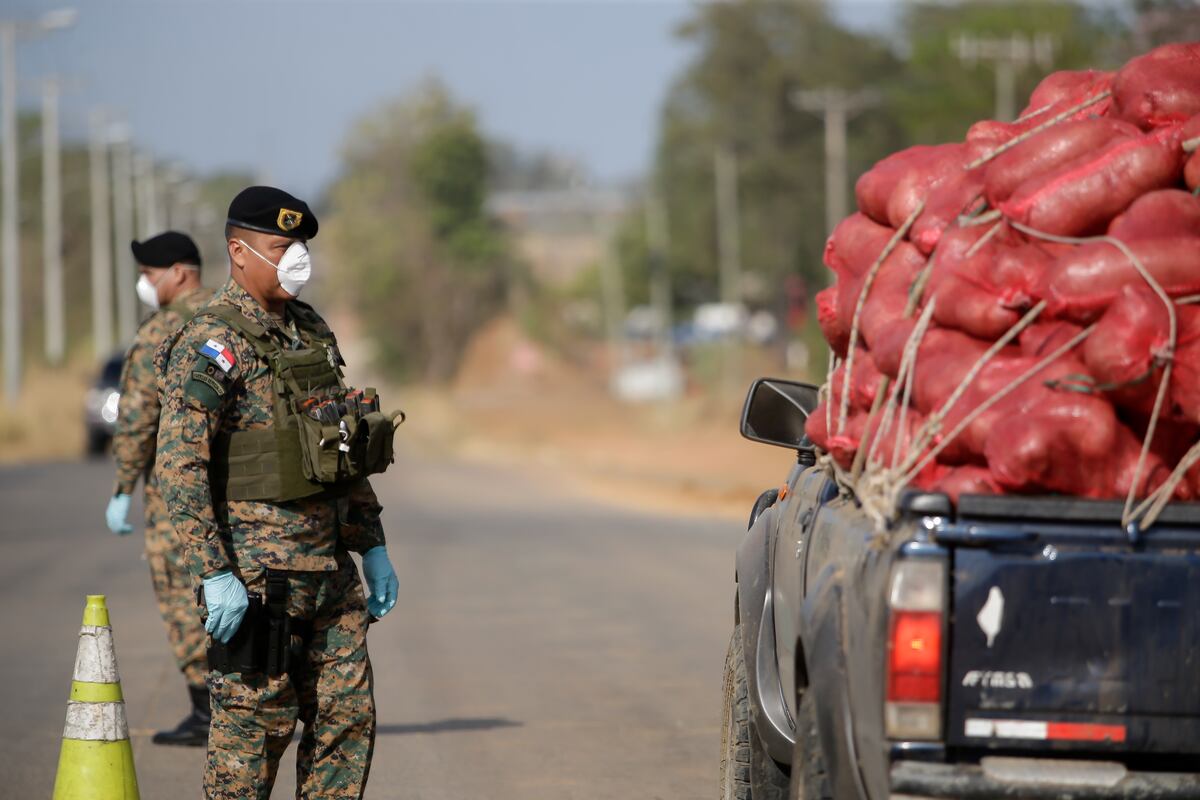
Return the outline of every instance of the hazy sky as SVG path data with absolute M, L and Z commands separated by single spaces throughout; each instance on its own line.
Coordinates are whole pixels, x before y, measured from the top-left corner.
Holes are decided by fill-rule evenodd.
M 602 182 L 636 177 L 646 166 L 653 148 L 659 105 L 673 77 L 683 68 L 692 53 L 672 35 L 693 5 L 682 0 L 603 2 L 490 0 L 388 1 L 243 0 L 239 2 L 93 0 L 78 3 L 79 19 L 73 29 L 22 42 L 18 51 L 23 106 L 37 102 L 37 77 L 55 71 L 76 84 L 63 98 L 63 124 L 68 135 L 83 136 L 89 109 L 102 106 L 127 120 L 136 141 L 160 158 L 177 160 L 198 171 L 241 167 L 302 194 L 313 194 L 336 174 L 338 149 L 354 119 L 432 75 L 440 76 L 460 99 L 475 108 L 486 131 L 528 149 L 547 149 L 582 160 Z M 896 3 L 875 0 L 862 3 L 838 3 L 839 13 L 859 25 L 882 25 Z M 51 0 L 3 0 L 4 17 L 30 18 L 65 4 Z

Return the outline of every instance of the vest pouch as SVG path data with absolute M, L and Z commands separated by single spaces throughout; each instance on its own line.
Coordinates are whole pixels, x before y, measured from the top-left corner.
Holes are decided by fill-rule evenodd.
M 327 425 L 306 415 L 298 414 L 293 417 L 299 421 L 299 439 L 304 475 L 308 480 L 324 484 L 334 483 L 345 477 L 339 470 L 339 446 L 341 442 L 339 426 Z
M 402 413 L 397 411 L 390 415 L 379 412 L 370 412 L 359 418 L 351 446 L 351 456 L 356 471 L 362 476 L 383 473 L 394 460 L 394 435 L 396 429 L 393 420 Z

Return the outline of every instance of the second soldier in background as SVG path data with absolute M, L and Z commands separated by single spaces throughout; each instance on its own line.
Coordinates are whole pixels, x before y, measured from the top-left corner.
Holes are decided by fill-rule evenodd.
M 133 532 L 127 516 L 138 478 L 144 479 L 145 549 L 159 611 L 167 627 L 168 636 L 175 660 L 187 683 L 191 712 L 174 730 L 157 732 L 152 740 L 158 744 L 205 746 L 208 737 L 210 713 L 206 684 L 205 634 L 196 604 L 191 576 L 184 564 L 182 547 L 169 520 L 154 467 L 160 415 L 157 375 L 153 363 L 154 353 L 167 339 L 175 335 L 196 310 L 207 302 L 213 293 L 200 285 L 201 256 L 193 240 L 183 233 L 169 231 L 140 242 L 130 243 L 141 273 L 136 290 L 141 301 L 155 311 L 140 326 L 126 356 L 121 377 L 119 412 L 111 447 L 117 471 L 115 490 L 105 515 L 110 530 L 121 535 Z

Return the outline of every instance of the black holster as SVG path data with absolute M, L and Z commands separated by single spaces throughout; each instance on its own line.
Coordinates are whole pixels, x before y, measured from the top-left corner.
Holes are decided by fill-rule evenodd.
M 293 672 L 300 664 L 310 625 L 287 615 L 288 580 L 286 572 L 267 570 L 265 596 L 256 594 L 249 595 L 249 606 L 240 626 L 227 644 L 212 640 L 208 650 L 208 667 L 222 673 L 260 673 L 275 677 Z

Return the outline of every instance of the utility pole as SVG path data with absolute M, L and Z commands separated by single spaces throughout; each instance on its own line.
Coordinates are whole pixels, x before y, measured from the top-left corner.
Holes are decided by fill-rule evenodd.
M 117 326 L 119 339 L 122 343 L 129 342 L 135 334 L 138 322 L 135 288 L 136 280 L 136 270 L 129 244 L 134 236 L 134 210 L 132 196 L 132 155 L 128 129 L 124 126 L 117 126 L 113 128 L 111 146 L 112 168 L 112 189 L 114 228 L 113 261 L 115 270 L 117 301 Z
M 16 23 L 6 22 L 0 25 L 0 134 L 3 140 L 2 149 L 2 187 L 0 193 L 2 256 L 3 279 L 2 283 L 3 301 L 2 312 L 3 328 L 4 393 L 8 403 L 15 404 L 20 390 L 21 372 L 21 321 L 18 204 L 18 180 L 16 102 L 17 79 L 16 70 Z
M 610 362 L 610 373 L 615 376 L 624 365 L 626 356 L 624 344 L 625 295 L 622 271 L 612 248 L 613 222 L 604 216 L 606 212 L 602 209 L 597 212 L 596 232 L 600 247 L 599 262 L 601 285 L 601 296 L 606 336 Z
M 821 89 L 796 91 L 791 98 L 796 108 L 822 116 L 824 123 L 824 145 L 826 212 L 826 229 L 829 234 L 849 212 L 848 193 L 849 183 L 847 161 L 847 123 L 855 114 L 881 104 L 881 95 L 875 90 L 861 90 L 852 92 L 836 87 L 827 87 Z
M 740 301 L 741 267 L 741 254 L 737 155 L 731 146 L 717 147 L 714 153 L 714 169 L 720 298 L 723 303 L 735 304 Z
M 995 72 L 995 118 L 1001 121 L 1013 121 L 1017 116 L 1016 81 L 1018 73 L 1033 64 L 1046 69 L 1051 68 L 1057 43 L 1056 38 L 1049 34 L 1040 33 L 1032 36 L 1014 32 L 1009 37 L 979 36 L 962 33 L 954 41 L 954 49 L 960 60 L 969 67 L 981 62 L 991 62 Z
M 93 111 L 90 121 L 89 163 L 90 167 L 92 338 L 96 359 L 107 358 L 113 348 L 113 312 L 112 251 L 109 174 L 109 145 L 108 124 L 101 112 Z
M 650 266 L 650 286 L 651 300 L 658 318 L 658 340 L 656 349 L 659 360 L 665 362 L 673 357 L 671 281 L 667 264 L 668 236 L 666 209 L 661 195 L 652 190 L 647 194 L 645 205 L 645 224 Z
M 42 162 L 43 204 L 43 278 L 44 282 L 45 354 L 48 364 L 61 365 L 65 354 L 65 332 L 64 301 L 60 149 L 58 111 L 60 84 L 56 78 L 50 77 L 42 82 L 42 116 L 41 125 L 43 158 Z
M 3 384 L 5 400 L 14 405 L 20 392 L 22 368 L 19 226 L 18 164 L 16 107 L 17 77 L 16 45 L 19 34 L 33 34 L 64 28 L 74 23 L 74 10 L 60 10 L 47 13 L 31 23 L 0 19 L 0 137 L 3 141 L 0 147 L 0 261 L 0 291 L 3 295 L 0 305 L 3 365 Z
M 160 232 L 158 206 L 156 194 L 154 159 L 149 154 L 139 153 L 134 160 L 134 169 L 136 189 L 137 221 L 137 228 L 140 238 L 146 238 Z

